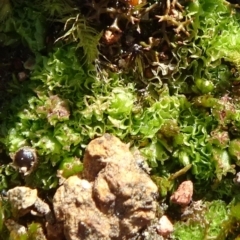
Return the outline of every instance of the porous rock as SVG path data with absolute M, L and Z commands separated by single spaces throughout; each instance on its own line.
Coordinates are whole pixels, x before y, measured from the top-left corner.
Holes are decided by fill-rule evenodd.
M 57 190 L 53 200 L 55 215 L 58 222 L 63 224 L 64 233 L 67 240 L 87 239 L 91 240 L 98 239 L 132 239 L 139 231 L 144 229 L 155 217 L 157 206 L 156 199 L 158 195 L 158 191 L 157 187 L 152 181 L 146 172 L 141 169 L 137 164 L 127 145 L 123 143 L 117 138 L 106 133 L 105 135 L 90 142 L 86 150 L 84 158 L 84 166 L 83 179 L 78 176 L 73 176 L 67 179 L 65 183 Z
M 47 219 L 47 221 L 52 221 L 53 217 L 50 209 L 48 205 L 38 197 L 36 189 L 32 189 L 28 187 L 22 186 L 18 187 L 16 187 L 12 189 L 10 189 L 7 193 L 8 199 L 10 203 L 12 208 L 13 214 L 19 217 L 23 216 L 30 212 L 32 213 L 30 214 L 41 216 L 45 216 Z
M 7 194 L 8 198 L 9 201 L 15 214 L 19 215 L 17 216 L 22 216 L 31 211 L 31 208 L 35 203 L 38 197 L 37 194 L 37 190 L 26 187 L 20 186 L 22 187 L 16 187 L 12 189 L 9 190 Z

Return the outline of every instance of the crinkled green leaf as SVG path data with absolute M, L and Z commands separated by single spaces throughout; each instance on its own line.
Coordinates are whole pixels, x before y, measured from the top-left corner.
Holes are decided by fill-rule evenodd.
M 223 176 L 226 176 L 228 172 L 229 173 L 235 174 L 235 169 L 234 165 L 231 165 L 230 158 L 230 157 L 227 151 L 222 149 L 214 148 L 212 149 L 213 159 L 215 163 L 216 168 L 215 172 L 218 180 L 221 181 Z
M 240 139 L 235 139 L 231 141 L 230 142 L 229 147 L 228 149 L 229 153 L 233 158 L 236 162 L 237 165 L 240 165 Z
M 175 229 L 173 235 L 173 239 L 183 240 L 192 239 L 206 239 L 225 240 L 225 229 L 222 227 L 224 223 L 228 221 L 229 219 L 227 208 L 225 202 L 218 200 L 210 202 L 201 202 L 200 209 L 193 210 L 193 212 L 190 216 L 186 222 L 177 222 L 174 226 Z

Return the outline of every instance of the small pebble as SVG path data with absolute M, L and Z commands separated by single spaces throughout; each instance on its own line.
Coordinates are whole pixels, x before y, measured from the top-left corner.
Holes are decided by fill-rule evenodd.
M 170 198 L 170 200 L 174 203 L 182 206 L 186 206 L 191 202 L 193 193 L 193 183 L 190 181 L 183 181 L 178 188 L 173 194 Z
M 170 221 L 166 215 L 164 215 L 160 218 L 159 223 L 157 227 L 157 233 L 162 236 L 165 237 L 169 236 L 173 231 L 174 230 L 173 225 Z

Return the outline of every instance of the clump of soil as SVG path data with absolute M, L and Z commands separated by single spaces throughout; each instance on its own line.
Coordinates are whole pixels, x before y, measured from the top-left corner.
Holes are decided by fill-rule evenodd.
M 83 175 L 84 179 L 78 176 L 72 176 L 58 189 L 54 197 L 53 203 L 57 222 L 62 222 L 65 237 L 70 240 L 85 239 L 130 239 L 134 237 L 152 221 L 156 217 L 158 191 L 157 187 L 150 178 L 138 165 L 134 157 L 129 150 L 127 145 L 122 143 L 119 139 L 108 134 L 91 141 L 86 150 L 84 158 L 84 170 Z

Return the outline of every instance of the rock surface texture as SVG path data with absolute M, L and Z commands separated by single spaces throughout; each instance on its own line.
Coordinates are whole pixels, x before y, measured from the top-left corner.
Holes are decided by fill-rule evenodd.
M 45 216 L 47 220 L 51 222 L 53 217 L 50 209 L 48 205 L 39 198 L 37 194 L 37 190 L 22 186 L 20 187 L 16 187 L 8 191 L 7 195 L 8 197 L 8 201 L 10 202 L 13 213 L 13 215 L 20 217 L 25 215 L 29 212 L 30 212 L 34 215 L 43 216 Z
M 84 158 L 84 171 L 82 177 L 77 176 L 73 176 L 67 179 L 63 185 L 57 191 L 53 200 L 55 215 L 58 223 L 63 225 L 64 234 L 67 240 L 92 239 L 90 240 L 125 239 L 134 239 L 140 231 L 146 228 L 147 226 L 155 217 L 157 209 L 157 201 L 158 191 L 157 187 L 150 178 L 137 164 L 127 145 L 123 143 L 117 138 L 106 133 L 104 136 L 91 141 L 86 150 Z

